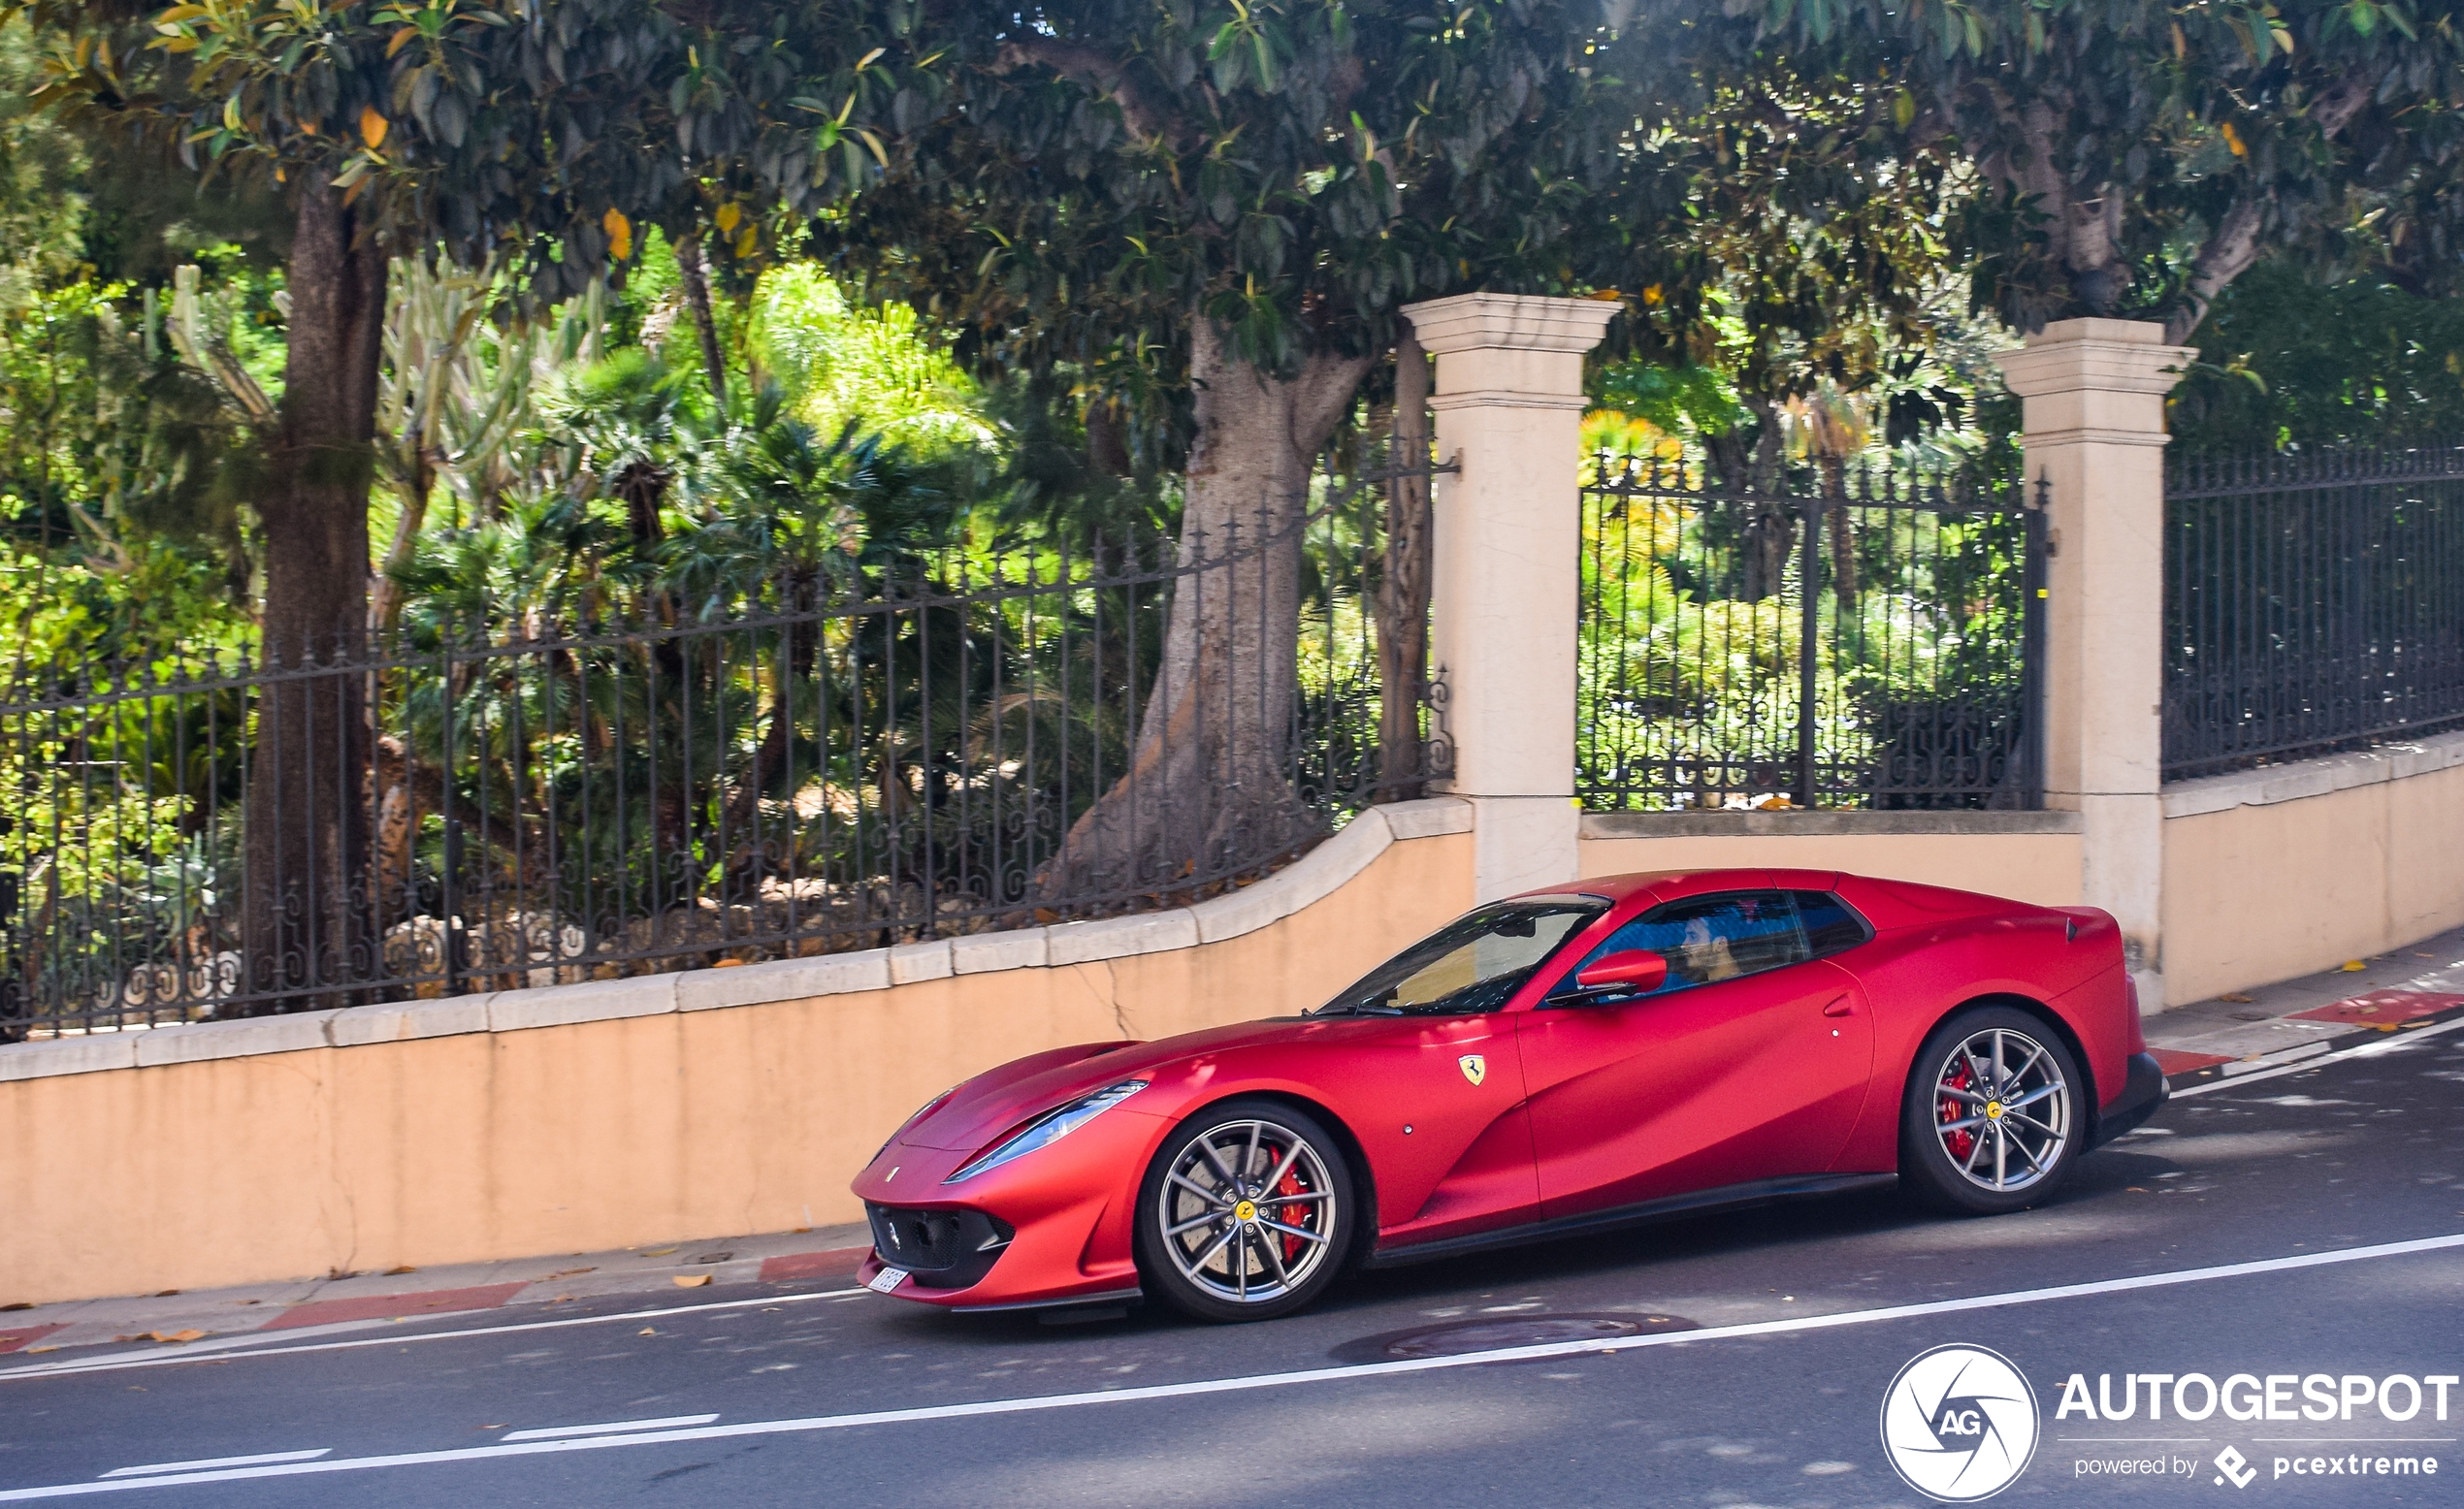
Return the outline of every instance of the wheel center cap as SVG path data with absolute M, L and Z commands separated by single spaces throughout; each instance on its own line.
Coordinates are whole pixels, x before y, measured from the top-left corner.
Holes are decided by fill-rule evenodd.
M 1989 1119 L 1997 1119 L 2003 1114 L 2004 1107 L 1998 1102 L 1988 1102 L 1984 1112 Z
M 1257 1218 L 1258 1212 L 1256 1204 L 1252 1201 L 1245 1199 L 1234 1205 L 1233 1214 L 1236 1219 L 1244 1223 L 1253 1222 Z

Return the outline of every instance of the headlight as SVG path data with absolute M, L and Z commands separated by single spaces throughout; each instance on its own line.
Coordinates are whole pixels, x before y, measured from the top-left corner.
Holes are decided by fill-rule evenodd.
M 1149 1085 L 1147 1080 L 1131 1080 L 1119 1083 L 1048 1112 L 949 1176 L 943 1183 L 951 1185 L 1052 1144 Z
M 953 1086 L 937 1095 L 899 1125 L 875 1153 L 875 1162 L 906 1131 L 953 1097 L 959 1086 Z

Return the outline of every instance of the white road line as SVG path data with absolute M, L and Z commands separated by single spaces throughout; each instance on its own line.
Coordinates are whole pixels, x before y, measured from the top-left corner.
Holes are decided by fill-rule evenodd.
M 2462 1234 L 2210 1267 L 1897 1306 L 1641 1335 L 1535 1344 L 1466 1354 L 1150 1386 L 848 1414 L 729 1424 L 621 1435 L 606 1435 L 210 1471 L 173 1476 L 0 1490 L 0 1502 L 72 1496 L 132 1489 L 481 1461 L 560 1452 L 701 1441 L 1022 1413 L 1362 1380 L 1507 1362 L 1521 1362 L 1831 1329 L 2115 1294 L 2464 1248 Z
M 311 1461 L 328 1456 L 333 1448 L 197 1460 L 115 1468 L 99 1476 L 110 1479 L 160 1473 L 198 1471 L 210 1469 Z
M 655 1319 L 731 1309 L 771 1306 L 859 1297 L 868 1293 L 861 1287 L 694 1305 L 437 1332 L 387 1334 L 349 1340 L 298 1345 L 265 1345 L 243 1351 L 236 1348 L 207 1351 L 207 1343 L 149 1351 L 0 1370 L 0 1383 L 15 1380 L 250 1358 L 404 1345 L 420 1342 Z
M 2291 1063 L 2228 1078 L 2221 1078 L 2173 1091 L 2173 1100 L 2226 1089 L 2237 1089 L 2290 1074 L 2315 1070 L 2332 1062 L 2383 1055 L 2413 1043 L 2464 1028 L 2464 1016 L 2423 1028 L 2403 1030 L 2376 1041 L 2323 1054 L 2315 1054 Z
M 535 1429 L 511 1431 L 500 1439 L 514 1442 L 675 1429 L 710 1424 L 720 1417 L 715 1413 L 566 1427 Z

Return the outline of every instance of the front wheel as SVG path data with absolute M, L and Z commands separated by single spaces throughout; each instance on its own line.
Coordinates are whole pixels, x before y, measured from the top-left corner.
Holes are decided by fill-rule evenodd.
M 1288 1106 L 1271 1101 L 1234 1101 L 1212 1107 L 1185 1120 L 1167 1137 L 1143 1181 L 1137 1214 L 1137 1254 L 1151 1292 L 1191 1317 L 1218 1322 L 1263 1319 L 1289 1313 L 1313 1301 L 1336 1278 L 1350 1245 L 1354 1204 L 1350 1171 L 1335 1139 L 1314 1118 Z
M 1921 1046 L 1906 1094 L 1901 1128 L 1901 1172 L 1911 1191 L 1928 1204 L 1959 1213 L 1996 1214 L 2034 1204 L 2052 1194 L 2085 1144 L 2089 1088 L 2070 1050 L 2041 1019 L 2010 1007 L 1988 1006 L 1961 1011 L 1935 1029 Z

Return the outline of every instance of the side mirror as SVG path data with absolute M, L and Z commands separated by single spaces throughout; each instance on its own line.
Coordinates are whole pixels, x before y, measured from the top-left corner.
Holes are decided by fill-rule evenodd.
M 1666 981 L 1669 972 L 1668 960 L 1661 953 L 1646 949 L 1631 949 L 1610 954 L 1582 969 L 1575 979 L 1576 990 L 1585 995 L 1642 994 L 1657 990 Z

